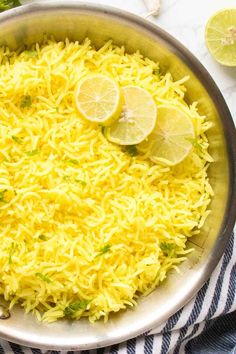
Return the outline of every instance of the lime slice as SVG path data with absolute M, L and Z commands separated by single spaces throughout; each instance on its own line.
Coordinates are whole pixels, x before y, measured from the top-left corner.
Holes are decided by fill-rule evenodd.
M 194 137 L 194 130 L 192 122 L 189 116 L 178 108 L 171 106 L 164 105 L 158 107 L 157 121 L 154 130 L 144 142 L 137 146 L 138 150 L 144 152 L 154 163 L 163 162 L 169 165 L 174 165 L 179 163 L 184 160 L 191 150 L 192 148 L 192 141 Z
M 205 34 L 205 38 L 208 49 L 214 58 L 220 63 L 227 66 L 236 66 L 236 8 L 232 9 L 228 9 L 222 10 L 213 15 L 209 20 L 206 26 Z
M 120 89 L 117 83 L 112 79 L 103 75 L 98 74 L 86 77 L 79 83 L 75 99 L 77 108 L 81 115 L 86 119 L 90 121 L 100 123 L 105 125 L 111 123 L 113 120 L 118 118 L 121 112 L 121 106 L 122 108 Z
M 122 88 L 124 103 L 123 109 L 120 118 L 113 123 L 110 127 L 106 128 L 104 133 L 109 141 L 116 143 L 120 145 L 135 145 L 141 142 L 151 133 L 154 128 L 156 122 L 157 110 L 155 102 L 151 94 L 147 91 L 137 86 L 127 86 Z

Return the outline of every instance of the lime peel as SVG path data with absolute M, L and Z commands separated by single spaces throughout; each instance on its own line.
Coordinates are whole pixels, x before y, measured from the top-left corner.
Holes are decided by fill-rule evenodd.
M 205 39 L 207 47 L 209 51 L 216 61 L 223 65 L 230 66 L 236 66 L 236 7 L 231 9 L 225 9 L 220 11 L 216 13 L 208 20 L 205 31 Z

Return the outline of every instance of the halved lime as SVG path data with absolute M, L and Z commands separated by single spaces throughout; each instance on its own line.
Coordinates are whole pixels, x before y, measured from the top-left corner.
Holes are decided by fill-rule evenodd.
M 117 119 L 121 113 L 122 103 L 120 89 L 116 81 L 106 76 L 99 74 L 91 75 L 82 79 L 78 86 L 75 98 L 77 108 L 81 115 L 86 119 L 90 121 L 99 123 L 105 125 L 111 123 L 113 119 Z
M 215 59 L 220 63 L 227 66 L 236 66 L 236 7 L 231 9 L 225 9 L 218 12 L 211 17 L 208 22 L 206 26 L 205 33 L 205 38 L 207 46 L 210 52 Z
M 151 133 L 154 128 L 156 121 L 157 111 L 156 104 L 151 94 L 147 91 L 137 86 L 131 86 L 131 85 L 122 88 L 124 104 L 120 118 L 114 122 L 111 126 L 107 127 L 104 132 L 108 140 L 112 142 L 116 143 L 120 145 L 135 145 L 141 142 Z
M 192 148 L 192 140 L 194 136 L 194 130 L 192 122 L 189 116 L 179 108 L 167 105 L 158 106 L 158 118 L 154 130 L 144 142 L 137 146 L 137 148 L 148 156 L 154 163 L 164 163 L 170 165 L 174 165 L 179 163 L 184 160 L 191 150 Z

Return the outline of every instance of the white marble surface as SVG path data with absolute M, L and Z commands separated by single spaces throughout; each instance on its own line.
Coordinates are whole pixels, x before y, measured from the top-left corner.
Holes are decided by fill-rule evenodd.
M 217 11 L 224 8 L 236 7 L 236 0 L 162 0 L 160 14 L 158 17 L 149 17 L 149 20 L 156 24 L 167 31 L 185 45 L 201 62 L 205 66 L 212 76 L 221 90 L 231 111 L 235 123 L 236 125 L 236 68 L 230 68 L 224 67 L 214 61 L 208 52 L 204 40 L 204 28 L 209 17 Z M 98 3 L 114 6 L 134 13 L 141 16 L 147 15 L 147 11 L 144 4 L 143 0 L 84 0 L 81 2 Z M 22 0 L 23 3 L 41 1 L 43 0 Z

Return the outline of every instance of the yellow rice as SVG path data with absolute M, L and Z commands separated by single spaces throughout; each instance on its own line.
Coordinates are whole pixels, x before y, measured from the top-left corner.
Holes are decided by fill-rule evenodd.
M 7 48 L 0 48 L 0 258 L 0 292 L 12 307 L 17 303 L 21 304 L 27 313 L 31 311 L 40 319 L 51 322 L 65 316 L 77 319 L 86 315 L 91 322 L 103 317 L 106 321 L 110 313 L 135 305 L 139 295 L 146 295 L 165 279 L 169 270 L 175 268 L 187 255 L 186 243 L 187 238 L 199 232 L 209 212 L 208 207 L 213 193 L 208 180 L 207 167 L 212 160 L 208 152 L 208 142 L 205 132 L 210 126 L 205 117 L 198 114 L 197 104 L 187 105 L 184 100 L 185 88 L 183 84 L 187 78 L 174 82 L 170 73 L 160 74 L 158 64 L 147 58 L 143 58 L 139 53 L 127 54 L 124 48 L 115 46 L 110 41 L 97 51 L 87 38 L 83 43 L 48 40 L 41 46 L 37 44 L 29 50 L 12 52 Z M 191 153 L 183 162 L 174 167 L 154 164 L 141 155 L 133 156 L 119 146 L 111 144 L 104 136 L 101 127 L 90 123 L 81 118 L 75 108 L 74 95 L 79 80 L 90 72 L 104 74 L 116 79 L 121 86 L 132 84 L 145 88 L 153 95 L 157 105 L 164 103 L 176 105 L 188 113 L 192 120 L 196 136 Z

